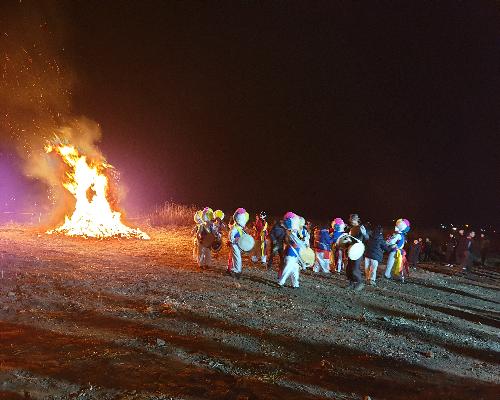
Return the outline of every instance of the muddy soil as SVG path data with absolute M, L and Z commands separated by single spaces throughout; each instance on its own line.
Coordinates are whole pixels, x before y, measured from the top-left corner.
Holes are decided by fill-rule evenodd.
M 153 240 L 88 240 L 46 235 L 23 227 L 0 227 L 0 399 L 362 399 L 369 395 L 371 399 L 497 399 L 500 395 L 500 271 L 492 267 L 476 270 L 472 278 L 465 278 L 459 270 L 432 264 L 420 265 L 405 284 L 380 278 L 377 287 L 369 287 L 359 293 L 348 290 L 345 275 L 301 274 L 301 288 L 276 288 L 276 273 L 244 260 L 244 273 L 239 281 L 225 274 L 227 252 L 223 252 L 209 269 L 199 270 L 192 260 L 189 229 L 148 229 Z

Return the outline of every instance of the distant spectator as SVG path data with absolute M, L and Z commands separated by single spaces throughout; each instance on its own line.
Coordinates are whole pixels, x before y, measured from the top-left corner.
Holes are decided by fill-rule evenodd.
M 474 239 L 471 244 L 471 253 L 472 261 L 474 265 L 480 265 L 481 259 L 481 241 L 477 239 Z
M 485 266 L 489 250 L 490 244 L 490 239 L 485 236 L 486 235 L 482 233 L 480 236 L 480 246 L 481 266 Z
M 453 233 L 450 233 L 448 238 L 445 244 L 445 260 L 446 266 L 452 266 L 455 262 L 455 254 L 457 243 L 457 241 Z
M 423 240 L 420 236 L 420 238 L 418 238 L 419 246 L 420 244 L 419 255 L 419 261 L 423 261 L 423 250 L 422 252 L 424 245 Z
M 473 261 L 472 251 L 471 251 L 473 244 L 475 235 L 475 231 L 471 231 L 468 235 L 465 240 L 465 248 L 463 256 L 462 266 L 463 270 L 466 270 L 466 275 L 470 275 L 472 273 Z
M 456 262 L 457 264 L 462 266 L 464 262 L 463 258 L 466 250 L 467 242 L 467 238 L 464 234 L 464 230 L 460 229 L 458 232 L 458 236 L 456 250 Z
M 408 261 L 409 263 L 410 268 L 414 269 L 414 271 L 417 267 L 418 262 L 421 249 L 421 244 L 419 240 L 415 239 L 411 245 L 409 251 Z
M 424 248 L 424 256 L 423 260 L 426 262 L 430 261 L 431 260 L 432 248 L 432 243 L 430 239 L 428 238 L 425 239 Z

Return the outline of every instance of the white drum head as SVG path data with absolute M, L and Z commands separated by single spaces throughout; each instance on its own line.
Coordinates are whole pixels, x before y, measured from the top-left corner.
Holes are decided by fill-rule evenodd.
M 354 261 L 359 259 L 363 254 L 365 250 L 365 247 L 363 243 L 359 242 L 351 245 L 348 249 L 348 258 Z
M 238 241 L 238 245 L 242 251 L 247 252 L 251 251 L 255 245 L 255 241 L 253 237 L 245 233 L 243 233 L 239 239 Z

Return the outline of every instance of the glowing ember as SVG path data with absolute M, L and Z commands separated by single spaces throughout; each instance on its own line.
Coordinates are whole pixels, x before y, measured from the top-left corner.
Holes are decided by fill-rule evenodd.
M 61 233 L 70 236 L 79 236 L 96 238 L 116 237 L 150 239 L 147 234 L 138 229 L 129 228 L 121 222 L 121 213 L 113 210 L 107 199 L 108 185 L 108 179 L 103 172 L 111 166 L 104 161 L 91 166 L 84 155 L 80 155 L 75 146 L 59 144 L 46 146 L 47 153 L 56 152 L 71 169 L 66 173 L 67 181 L 62 184 L 76 199 L 75 209 L 71 217 L 65 216 L 65 221 L 63 225 L 53 230 L 47 231 L 48 234 Z

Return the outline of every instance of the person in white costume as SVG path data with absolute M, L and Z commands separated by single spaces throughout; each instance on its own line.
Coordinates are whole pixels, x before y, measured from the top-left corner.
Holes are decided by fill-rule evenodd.
M 299 232 L 300 217 L 289 211 L 284 217 L 284 224 L 288 231 L 287 233 L 284 268 L 278 281 L 279 287 L 283 287 L 290 276 L 293 288 L 299 288 L 299 278 L 301 266 L 302 265 L 299 254 L 301 248 L 305 247 L 305 242 L 299 238 L 298 232 Z
M 404 283 L 404 276 L 400 274 L 401 270 L 400 265 L 401 267 L 402 252 L 406 239 L 406 235 L 410 229 L 410 222 L 406 219 L 398 219 L 396 222 L 395 231 L 387 241 L 387 246 L 391 249 L 388 255 L 387 266 L 384 275 L 386 279 L 391 279 L 392 275 L 399 276 Z
M 238 208 L 233 215 L 234 223 L 230 228 L 229 233 L 228 240 L 228 244 L 230 249 L 228 263 L 228 273 L 232 276 L 239 278 L 241 274 L 242 270 L 242 263 L 241 250 L 238 245 L 238 241 L 244 232 L 244 228 L 247 223 L 249 219 L 249 215 L 244 208 Z

